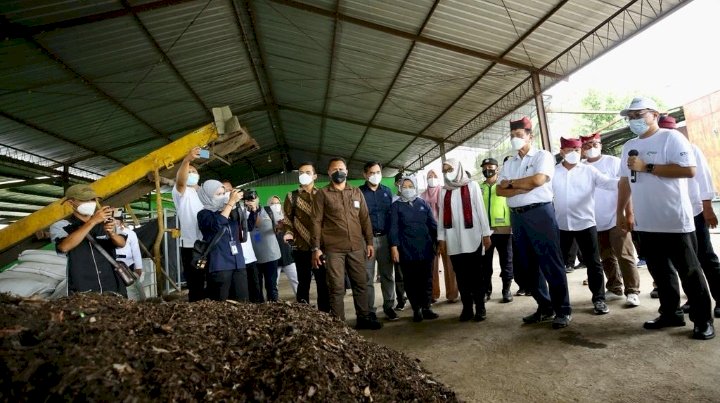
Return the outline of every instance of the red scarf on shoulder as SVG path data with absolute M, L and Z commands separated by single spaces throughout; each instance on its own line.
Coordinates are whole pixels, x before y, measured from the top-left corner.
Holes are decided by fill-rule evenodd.
M 467 184 L 460 187 L 465 228 L 473 228 L 472 212 L 471 205 L 469 188 Z M 444 197 L 443 220 L 443 224 L 446 229 L 452 228 L 452 215 L 451 202 L 452 190 L 448 188 Z

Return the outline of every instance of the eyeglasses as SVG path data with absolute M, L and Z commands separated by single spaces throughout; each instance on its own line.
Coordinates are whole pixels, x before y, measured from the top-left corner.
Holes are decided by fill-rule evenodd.
M 647 110 L 633 111 L 629 111 L 624 119 L 628 120 L 632 120 L 644 117 L 644 116 L 649 110 L 645 109 Z

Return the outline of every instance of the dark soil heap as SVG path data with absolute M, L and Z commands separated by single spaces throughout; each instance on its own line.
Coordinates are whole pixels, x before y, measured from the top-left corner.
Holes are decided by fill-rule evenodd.
M 211 302 L 155 302 L 137 303 L 116 297 L 89 294 L 48 302 L 32 301 L 0 296 L 0 339 L 2 346 L 0 369 L 0 398 L 4 401 L 87 400 L 120 401 L 181 401 L 198 400 L 221 401 L 298 401 L 343 402 L 353 401 L 408 402 L 458 401 L 453 392 L 437 382 L 415 361 L 397 352 L 367 341 L 343 323 L 305 305 L 281 303 L 255 305 Z

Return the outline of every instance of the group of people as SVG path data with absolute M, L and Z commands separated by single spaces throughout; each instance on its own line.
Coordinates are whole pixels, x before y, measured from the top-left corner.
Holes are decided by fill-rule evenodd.
M 513 302 L 512 280 L 519 284 L 517 295 L 533 295 L 538 309 L 521 320 L 528 324 L 551 321 L 554 329 L 566 328 L 573 320 L 564 260 L 575 242 L 584 260 L 594 314 L 607 314 L 606 293 L 625 296 L 628 307 L 639 306 L 640 282 L 631 232 L 637 236 L 660 299 L 660 316 L 643 324 L 648 330 L 685 325 L 684 309 L 694 323 L 693 338 L 706 340 L 714 337 L 713 316 L 720 317 L 720 307 L 711 310 L 710 294 L 720 299 L 720 262 L 712 249 L 708 229 L 718 224 L 710 202 L 715 195 L 710 172 L 702 152 L 674 127 L 674 119 L 660 114 L 652 99 L 636 98 L 622 113 L 636 137 L 624 144 L 621 158 L 602 154 L 601 134 L 561 139 L 560 164 L 550 152 L 535 148 L 531 121 L 526 117 L 510 123 L 510 139 L 515 155 L 507 157 L 501 167 L 494 157 L 482 160 L 483 183 L 474 182 L 458 160 L 448 159 L 442 163 L 443 186 L 435 170 L 428 173 L 426 190 L 420 194 L 416 176 L 399 174 L 394 190 L 382 184 L 382 165 L 374 160 L 364 165 L 365 184 L 357 188 L 349 184 L 346 160 L 331 158 L 327 168 L 330 184 L 316 188 L 317 170 L 312 162 L 301 163 L 298 169 L 299 188 L 287 194 L 283 202 L 274 195 L 263 209 L 256 194 L 244 194 L 227 183 L 209 179 L 201 184 L 193 162 L 201 149 L 193 148 L 180 165 L 172 193 L 181 228 L 181 256 L 190 302 L 206 298 L 221 300 L 277 301 L 279 272 L 287 274 L 298 302 L 309 303 L 311 282 L 316 279 L 318 309 L 345 320 L 344 295 L 349 280 L 359 329 L 381 329 L 376 313 L 374 281 L 378 272 L 384 317 L 395 321 L 408 298 L 416 322 L 439 317 L 430 307 L 440 297 L 439 266 L 442 261 L 447 302 L 462 302 L 460 321 L 483 321 L 487 316 L 485 304 L 492 294 L 493 252 L 499 253 L 502 302 Z M 124 246 L 126 237 L 107 221 L 108 209 L 90 209 L 92 197 L 71 187 L 65 197 L 75 210 L 71 219 L 53 227 L 58 250 L 80 260 L 79 251 L 90 248 L 81 239 L 90 232 L 107 250 Z M 118 285 L 111 272 L 95 258 L 96 272 L 71 273 L 70 283 L 76 291 L 95 281 L 100 292 Z M 205 269 L 193 266 L 193 248 L 199 239 L 213 246 Z M 680 307 L 680 282 L 689 299 Z

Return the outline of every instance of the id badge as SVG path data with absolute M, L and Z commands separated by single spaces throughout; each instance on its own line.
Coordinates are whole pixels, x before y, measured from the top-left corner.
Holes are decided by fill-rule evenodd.
M 360 207 L 360 201 L 356 200 L 354 202 L 353 200 L 354 206 L 355 208 L 359 209 Z
M 238 254 L 238 250 L 237 245 L 235 241 L 232 241 L 228 244 L 230 244 L 230 248 L 232 255 L 234 255 Z

